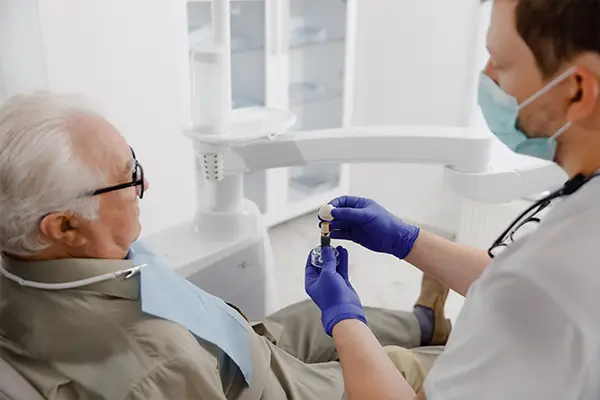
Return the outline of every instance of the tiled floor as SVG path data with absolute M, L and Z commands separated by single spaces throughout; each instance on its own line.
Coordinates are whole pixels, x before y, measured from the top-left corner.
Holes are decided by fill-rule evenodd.
M 421 272 L 406 262 L 400 261 L 390 256 L 374 253 L 355 244 L 345 242 L 344 246 L 348 249 L 350 258 L 349 270 L 353 285 L 361 297 L 364 305 L 375 306 L 396 309 L 410 309 L 418 295 L 420 287 Z M 311 214 L 278 226 L 272 229 L 270 233 L 275 259 L 276 276 L 279 289 L 279 303 L 281 307 L 307 298 L 304 289 L 304 267 L 309 251 L 318 244 L 319 234 L 315 216 Z M 449 317 L 455 319 L 459 312 L 463 301 L 461 296 L 451 292 L 446 309 Z

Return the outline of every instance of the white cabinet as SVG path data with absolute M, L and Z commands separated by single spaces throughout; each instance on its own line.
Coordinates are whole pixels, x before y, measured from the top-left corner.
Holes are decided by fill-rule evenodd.
M 232 94 L 234 107 L 263 106 L 292 111 L 298 118 L 294 129 L 300 134 L 305 131 L 340 127 L 348 124 L 351 119 L 353 98 L 354 34 L 356 23 L 356 0 L 233 0 L 231 6 Z M 244 187 L 245 195 L 257 204 L 271 226 L 316 209 L 334 197 L 347 193 L 349 186 L 349 167 L 345 165 L 316 165 L 316 166 L 257 171 L 246 174 Z M 211 0 L 191 0 L 186 4 L 190 45 L 197 45 L 211 36 Z

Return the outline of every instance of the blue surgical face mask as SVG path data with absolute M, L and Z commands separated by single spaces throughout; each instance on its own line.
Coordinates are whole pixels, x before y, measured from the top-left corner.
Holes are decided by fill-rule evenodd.
M 478 102 L 484 117 L 489 128 L 495 136 L 514 152 L 552 161 L 555 159 L 556 147 L 556 139 L 572 126 L 570 120 L 550 137 L 530 138 L 518 128 L 518 119 L 520 111 L 570 76 L 575 72 L 575 68 L 571 68 L 553 80 L 519 105 L 515 98 L 504 91 L 488 76 L 482 72 L 480 76 L 478 91 Z

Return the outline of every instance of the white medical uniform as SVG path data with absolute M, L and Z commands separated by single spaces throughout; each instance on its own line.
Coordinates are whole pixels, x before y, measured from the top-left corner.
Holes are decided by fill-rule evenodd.
M 500 254 L 469 289 L 464 306 L 451 335 L 444 353 L 436 361 L 425 382 L 424 389 L 428 400 L 600 400 L 600 177 L 595 177 L 574 194 L 561 200 L 545 218 L 536 231 L 512 244 Z

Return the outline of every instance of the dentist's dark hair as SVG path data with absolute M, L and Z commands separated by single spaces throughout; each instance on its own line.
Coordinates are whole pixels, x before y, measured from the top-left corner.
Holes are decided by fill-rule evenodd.
M 595 53 L 600 55 L 600 0 L 494 0 L 498 1 L 517 1 L 515 18 L 517 31 L 532 51 L 543 75 L 548 76 L 554 75 L 563 64 L 584 53 Z

